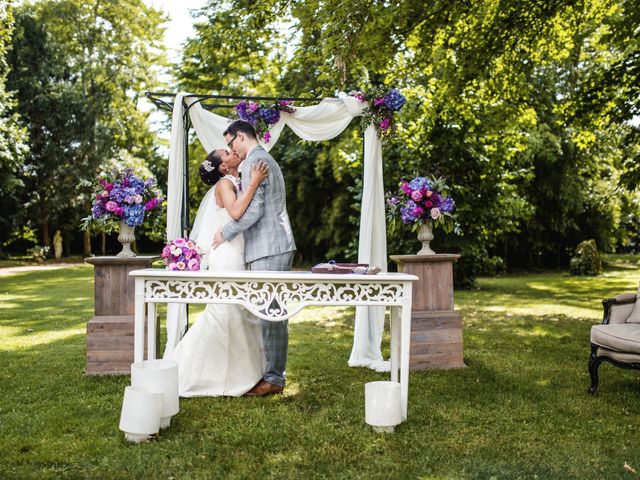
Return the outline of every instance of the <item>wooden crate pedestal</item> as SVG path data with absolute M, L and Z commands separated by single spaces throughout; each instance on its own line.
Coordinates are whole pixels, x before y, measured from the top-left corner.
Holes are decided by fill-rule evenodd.
M 131 364 L 134 360 L 134 299 L 135 287 L 134 278 L 129 276 L 129 271 L 150 267 L 156 256 L 121 257 L 110 256 L 85 258 L 85 262 L 94 265 L 94 287 L 95 315 L 87 324 L 87 362 L 86 375 L 119 374 L 129 374 Z
M 453 291 L 453 264 L 460 255 L 446 254 L 435 254 L 433 255 L 392 255 L 391 259 L 397 263 L 399 272 L 416 275 L 421 279 L 414 283 L 412 303 L 412 316 L 410 358 L 410 370 L 436 369 L 464 368 L 463 354 L 462 316 L 454 310 Z

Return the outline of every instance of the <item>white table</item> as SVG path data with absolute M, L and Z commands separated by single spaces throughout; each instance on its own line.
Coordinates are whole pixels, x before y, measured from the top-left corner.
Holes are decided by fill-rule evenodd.
M 213 272 L 209 271 L 191 272 L 171 271 L 163 269 L 142 269 L 129 272 L 135 279 L 135 321 L 134 362 L 144 360 L 144 332 L 146 315 L 148 352 L 153 356 L 156 348 L 157 303 L 229 303 L 242 305 L 257 317 L 272 321 L 281 321 L 289 318 L 308 306 L 389 306 L 391 310 L 390 334 L 391 340 L 391 381 L 400 382 L 403 420 L 407 419 L 410 342 L 412 294 L 412 283 L 419 278 L 413 275 L 396 273 L 383 273 L 375 275 L 337 274 L 318 274 L 307 272 L 242 271 L 226 272 Z

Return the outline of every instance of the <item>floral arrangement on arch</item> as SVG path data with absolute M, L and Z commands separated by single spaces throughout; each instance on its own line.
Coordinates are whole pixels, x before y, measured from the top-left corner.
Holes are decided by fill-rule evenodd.
M 269 130 L 270 127 L 279 121 L 280 117 L 280 112 L 294 113 L 295 109 L 292 104 L 292 101 L 286 100 L 280 100 L 271 104 L 259 103 L 252 101 L 248 101 L 242 100 L 235 105 L 235 110 L 241 120 L 245 120 L 254 126 L 259 137 L 263 139 L 265 143 L 269 143 L 271 136 Z
M 123 221 L 130 226 L 139 226 L 147 219 L 161 211 L 164 199 L 157 186 L 156 178 L 152 177 L 143 180 L 130 169 L 107 172 L 101 175 L 93 186 L 93 202 L 90 216 L 83 219 L 81 228 L 85 230 L 96 224 L 101 227 L 104 231 L 109 232 L 114 230 L 118 222 Z
M 399 216 L 403 224 L 412 224 L 416 228 L 427 222 L 431 222 L 435 226 L 440 226 L 447 232 L 453 231 L 461 233 L 454 214 L 455 204 L 453 198 L 449 196 L 449 189 L 443 177 L 426 177 L 418 176 L 410 180 L 401 179 L 397 193 L 387 193 L 388 217 L 390 224 L 394 230 Z
M 363 129 L 368 127 L 371 124 L 375 125 L 381 137 L 391 137 L 396 131 L 395 114 L 403 107 L 406 102 L 406 98 L 395 88 L 389 89 L 381 84 L 365 92 L 359 91 L 353 91 L 349 94 L 362 102 L 366 103 L 361 116 L 361 124 Z
M 169 242 L 164 247 L 161 256 L 165 264 L 169 270 L 180 271 L 199 271 L 202 257 L 202 250 L 196 243 L 189 239 L 185 238 L 179 238 Z

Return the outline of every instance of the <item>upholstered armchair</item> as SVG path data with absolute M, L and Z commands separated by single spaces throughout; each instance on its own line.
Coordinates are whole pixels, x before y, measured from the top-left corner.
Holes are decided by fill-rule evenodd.
M 598 388 L 598 369 L 601 363 L 605 361 L 622 368 L 633 369 L 640 369 L 640 302 L 636 305 L 637 293 L 624 293 L 615 297 L 603 300 L 604 315 L 602 324 L 591 327 L 591 353 L 588 366 L 591 379 L 591 385 L 587 392 L 594 394 Z

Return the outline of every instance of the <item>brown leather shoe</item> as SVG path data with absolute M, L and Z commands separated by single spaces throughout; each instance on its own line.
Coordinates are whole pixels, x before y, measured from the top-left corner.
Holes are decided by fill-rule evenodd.
M 269 383 L 264 380 L 262 380 L 249 391 L 244 395 L 249 396 L 265 396 L 275 394 L 282 394 L 284 387 L 275 385 Z

